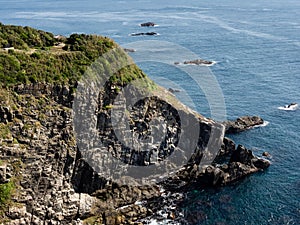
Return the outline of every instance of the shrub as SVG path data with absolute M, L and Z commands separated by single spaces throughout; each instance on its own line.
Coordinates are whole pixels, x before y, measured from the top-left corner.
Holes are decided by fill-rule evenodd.
M 0 184 L 0 209 L 3 209 L 9 201 L 11 198 L 12 193 L 15 187 L 14 183 L 11 181 L 9 182 L 4 184 Z

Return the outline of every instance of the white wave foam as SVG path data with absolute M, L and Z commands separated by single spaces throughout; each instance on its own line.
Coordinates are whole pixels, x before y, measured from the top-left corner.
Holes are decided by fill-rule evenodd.
M 220 27 L 233 33 L 242 33 L 247 35 L 252 36 L 259 38 L 262 38 L 270 40 L 279 41 L 289 43 L 291 43 L 297 46 L 299 46 L 299 42 L 298 42 L 295 40 L 291 40 L 285 37 L 281 36 L 277 36 L 270 34 L 256 31 L 244 29 L 236 28 L 230 25 L 217 17 L 213 16 L 209 16 L 202 14 L 193 14 L 195 18 L 197 17 L 202 20 L 206 22 L 218 25 Z
M 262 123 L 264 124 L 256 125 L 252 128 L 265 127 L 266 126 L 271 122 L 265 121 Z
M 286 104 L 283 108 L 282 106 L 278 107 L 279 110 L 290 111 L 294 111 L 298 109 L 298 104 L 296 104 L 291 106 L 287 105 Z
M 151 225 L 163 225 L 167 224 L 172 225 L 180 225 L 180 223 L 172 221 L 172 220 L 167 219 L 162 221 L 158 221 L 154 219 L 149 220 L 151 221 L 147 221 L 148 223 L 146 224 Z

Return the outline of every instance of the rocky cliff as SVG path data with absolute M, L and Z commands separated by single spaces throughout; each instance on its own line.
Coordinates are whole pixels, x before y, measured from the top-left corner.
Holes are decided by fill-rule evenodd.
M 0 97 L 0 221 L 6 224 L 132 224 L 154 214 L 166 191 L 182 191 L 197 186 L 221 186 L 268 167 L 268 162 L 253 155 L 251 151 L 239 145 L 236 149 L 233 141 L 224 138 L 225 127 L 192 111 L 181 103 L 168 91 L 150 81 L 142 71 L 134 65 L 126 53 L 109 39 L 97 36 L 81 35 L 73 35 L 68 38 L 61 37 L 55 39 L 53 35 L 28 28 L 1 25 L 1 43 L 15 47 L 13 51 L 0 50 L 1 67 L 0 74 L 1 85 Z M 12 29 L 16 36 L 14 40 L 3 33 Z M 29 63 L 36 68 L 30 70 Z M 39 42 L 39 49 L 33 45 Z

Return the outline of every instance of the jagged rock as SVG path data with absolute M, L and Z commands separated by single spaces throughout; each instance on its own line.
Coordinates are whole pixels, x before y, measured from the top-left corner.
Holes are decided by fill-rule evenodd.
M 238 118 L 234 121 L 227 121 L 223 122 L 226 128 L 226 133 L 229 134 L 234 133 L 238 133 L 249 129 L 254 127 L 255 126 L 260 125 L 264 123 L 264 120 L 261 118 L 257 116 L 246 116 Z
M 169 180 L 167 184 L 163 183 L 164 187 L 169 190 L 181 190 L 197 188 L 205 186 L 223 186 L 241 179 L 250 174 L 260 171 L 264 170 L 270 166 L 270 162 L 267 160 L 258 157 L 254 155 L 252 151 L 247 149 L 243 145 L 238 145 L 237 149 L 235 149 L 235 144 L 232 140 L 228 138 L 224 138 L 224 142 L 220 151 L 223 151 L 223 153 L 218 155 L 215 161 L 214 160 L 215 164 L 199 168 L 196 166 L 188 166 L 182 170 L 177 173 L 178 178 L 186 183 L 178 185 L 178 180 L 176 176 Z M 226 156 L 227 161 L 223 159 Z M 177 185 L 171 185 L 172 182 Z M 222 164 L 218 164 L 218 162 L 222 162 Z M 222 160 L 218 159 L 222 157 Z
M 219 164 L 226 163 L 228 162 L 233 152 L 235 151 L 236 147 L 234 141 L 227 137 L 224 137 L 223 142 L 223 143 L 219 152 L 214 162 Z
M 269 167 L 270 166 L 270 162 L 267 160 L 266 160 L 259 158 L 255 158 L 257 159 L 253 159 L 252 162 L 254 166 L 258 168 L 263 170 Z
M 253 155 L 252 151 L 247 149 L 243 146 L 242 145 L 238 145 L 237 149 L 234 151 L 233 152 L 230 159 L 230 162 L 239 162 L 243 164 L 251 165 L 252 161 L 252 160 L 255 156 Z
M 0 122 L 6 123 L 11 122 L 12 122 L 12 121 L 15 116 L 11 109 L 9 108 L 10 107 L 0 106 Z
M 7 176 L 7 164 L 3 164 L 5 165 L 0 165 L 0 184 L 6 183 L 8 181 Z

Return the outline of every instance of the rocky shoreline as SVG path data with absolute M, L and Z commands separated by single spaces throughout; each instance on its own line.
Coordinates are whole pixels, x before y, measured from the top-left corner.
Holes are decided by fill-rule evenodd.
M 60 223 L 67 224 L 93 224 L 97 223 L 104 224 L 141 224 L 149 218 L 168 219 L 173 222 L 178 221 L 182 224 L 188 224 L 187 215 L 181 214 L 174 207 L 167 210 L 165 203 L 179 201 L 182 197 L 181 193 L 191 190 L 206 187 L 219 187 L 235 182 L 253 173 L 265 170 L 270 165 L 269 161 L 253 155 L 252 151 L 240 145 L 236 146 L 234 142 L 228 138 L 224 138 L 223 143 L 217 157 L 211 165 L 199 167 L 197 156 L 173 176 L 162 182 L 151 186 L 135 186 L 113 183 L 109 184 L 107 180 L 99 177 L 87 163 L 81 158 L 72 139 L 71 111 L 62 105 L 69 105 L 72 100 L 68 87 L 61 87 L 63 91 L 53 92 L 53 87 L 47 86 L 39 90 L 36 86 L 29 88 L 25 87 L 18 87 L 19 96 L 17 104 L 18 110 L 14 110 L 9 106 L 0 106 L 0 122 L 11 125 L 11 138 L 1 140 L 0 152 L 6 163 L 0 167 L 0 177 L 2 183 L 8 182 L 12 177 L 16 177 L 22 170 L 22 177 L 18 189 L 18 196 L 14 197 L 19 204 L 18 208 L 12 206 L 5 215 L 11 220 L 10 224 L 36 224 L 47 223 L 56 224 Z M 53 100 L 47 100 L 42 93 L 48 90 L 53 94 Z M 17 170 L 13 163 L 19 158 L 21 166 Z M 162 207 L 166 209 L 164 216 L 160 215 Z M 31 107 L 27 107 L 27 99 L 31 99 Z M 47 110 L 46 104 L 50 106 L 51 110 Z M 12 144 L 16 139 L 19 144 Z M 44 102 L 42 105 L 33 102 Z M 154 100 L 151 104 L 157 104 Z
M 57 57 L 57 63 L 61 68 L 54 77 L 56 82 L 38 81 L 39 77 L 35 76 L 26 83 L 0 87 L 0 222 L 8 225 L 29 224 L 35 225 L 82 224 L 143 224 L 146 220 L 154 218 L 187 224 L 191 222 L 190 215 L 178 212 L 176 204 L 180 202 L 184 193 L 195 189 L 211 187 L 220 187 L 236 182 L 253 173 L 267 169 L 271 163 L 267 160 L 253 155 L 252 151 L 224 137 L 225 131 L 234 133 L 243 131 L 260 123 L 260 119 L 251 117 L 241 118 L 234 122 L 219 123 L 203 116 L 190 109 L 177 100 L 169 91 L 151 82 L 139 68 L 127 66 L 129 59 L 122 49 L 114 49 L 109 59 L 101 59 L 91 66 L 87 82 L 57 80 L 62 70 L 68 68 L 70 72 L 88 62 L 68 60 L 71 55 L 79 54 L 77 60 L 82 59 L 86 55 L 98 58 L 100 50 L 104 53 L 118 46 L 109 40 L 86 35 L 74 35 L 66 41 L 65 49 L 51 51 L 50 41 L 42 54 Z M 150 181 L 141 184 L 136 176 L 124 184 L 123 180 L 113 178 L 105 173 L 111 169 L 118 178 L 126 178 L 131 169 L 150 172 Z M 100 79 L 102 88 L 95 93 L 91 92 L 96 74 L 94 69 L 112 78 L 104 81 Z M 129 83 L 140 78 L 142 82 L 131 88 L 126 88 Z M 26 49 L 15 55 L 24 58 L 28 53 Z M 46 68 L 48 57 L 44 57 L 45 64 L 41 64 L 41 71 Z M 119 64 L 125 65 L 120 71 L 114 71 Z M 92 122 L 95 127 L 91 136 L 90 126 Z M 33 54 L 31 61 L 42 56 Z M 45 39 L 51 39 L 51 34 L 45 34 Z M 7 66 L 7 71 L 13 75 L 13 63 L 11 72 Z M 83 72 L 86 67 L 81 67 L 79 71 Z M 88 45 L 96 48 L 87 49 Z M 85 90 L 83 84 L 89 85 Z M 123 163 L 114 164 L 116 160 Z M 165 169 L 161 175 L 158 171 Z

